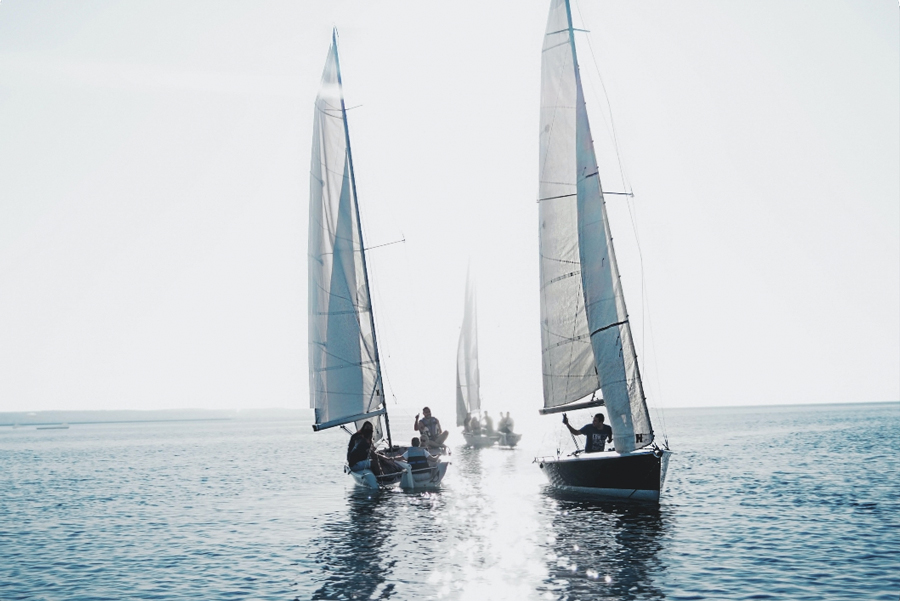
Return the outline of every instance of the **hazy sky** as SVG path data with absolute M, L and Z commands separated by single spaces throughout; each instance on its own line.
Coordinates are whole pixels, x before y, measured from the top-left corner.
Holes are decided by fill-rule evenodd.
M 466 266 L 470 261 L 478 289 L 482 388 L 485 408 L 535 412 L 542 402 L 538 292 L 537 188 L 540 52 L 548 5 L 546 0 L 423 2 L 34 2 L 4 0 L 0 2 L 0 410 L 307 407 L 306 249 L 309 159 L 313 106 L 333 27 L 337 26 L 360 202 L 367 246 L 406 240 L 368 253 L 376 321 L 389 394 L 403 416 L 428 403 L 448 425 L 452 420 L 456 345 L 462 318 Z M 609 197 L 613 231 L 650 403 L 663 407 L 899 400 L 900 388 L 900 25 L 896 1 L 607 1 L 574 3 L 580 58 L 605 190 L 634 190 L 635 198 Z M 619 150 L 611 143 L 610 108 Z

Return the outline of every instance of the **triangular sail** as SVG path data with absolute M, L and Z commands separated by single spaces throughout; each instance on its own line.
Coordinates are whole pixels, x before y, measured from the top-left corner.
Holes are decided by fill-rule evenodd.
M 384 413 L 384 400 L 358 207 L 335 35 L 323 72 L 320 91 L 316 99 L 311 159 L 308 266 L 309 306 L 309 368 L 310 406 L 315 409 L 316 428 L 321 429 L 356 421 L 358 427 L 366 418 L 376 426 L 376 439 L 381 437 L 380 415 Z
M 462 426 L 470 413 L 480 411 L 480 379 L 478 357 L 476 302 L 475 293 L 470 274 L 467 274 L 465 305 L 463 322 L 458 344 L 456 381 L 457 385 L 457 401 L 456 420 L 457 426 Z
M 540 138 L 540 182 L 541 322 L 544 394 L 544 408 L 563 407 L 600 389 L 610 417 L 616 451 L 625 452 L 651 444 L 653 437 L 613 247 L 578 67 L 570 8 L 567 0 L 552 0 L 543 48 Z

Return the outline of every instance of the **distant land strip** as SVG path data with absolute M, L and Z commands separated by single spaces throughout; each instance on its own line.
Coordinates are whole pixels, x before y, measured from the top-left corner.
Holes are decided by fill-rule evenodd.
M 266 408 L 268 409 L 229 410 L 205 410 L 199 409 L 165 410 L 75 410 L 20 412 L 0 412 L 0 427 L 50 426 L 69 425 L 183 422 L 233 421 L 288 421 L 309 419 L 310 410 L 304 409 Z

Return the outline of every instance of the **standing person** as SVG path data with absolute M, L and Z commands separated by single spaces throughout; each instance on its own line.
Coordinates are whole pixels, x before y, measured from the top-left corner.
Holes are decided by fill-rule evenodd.
M 569 423 L 566 415 L 564 412 L 562 421 L 573 435 L 586 435 L 585 453 L 590 453 L 603 451 L 605 447 L 605 442 L 612 442 L 612 430 L 610 426 L 604 424 L 605 418 L 603 414 L 599 413 L 594 415 L 592 423 L 584 426 L 579 430 L 574 429 Z
M 506 434 L 511 432 L 510 422 L 508 413 L 504 417 L 503 412 L 499 412 L 501 417 L 498 423 L 498 432 L 502 434 Z
M 487 435 L 493 435 L 494 431 L 492 418 L 490 417 L 486 411 L 485 411 L 483 415 L 484 427 Z
M 420 432 L 423 446 L 427 448 L 441 448 L 446 440 L 449 435 L 449 431 L 443 431 L 440 424 L 439 420 L 431 415 L 431 411 L 429 407 L 424 407 L 422 411 L 424 417 L 420 420 L 417 413 L 414 425 L 414 429 Z
M 348 446 L 347 455 L 347 461 L 350 466 L 351 471 L 358 472 L 369 469 L 377 475 L 381 475 L 382 471 L 374 451 L 374 447 L 372 441 L 374 429 L 371 422 L 366 421 L 360 429 L 360 430 L 351 436 Z

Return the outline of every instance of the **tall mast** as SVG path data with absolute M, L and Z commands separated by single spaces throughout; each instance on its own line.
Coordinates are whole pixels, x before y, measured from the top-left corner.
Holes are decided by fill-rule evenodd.
M 360 249 L 363 272 L 366 289 L 370 291 L 364 242 L 359 211 L 359 200 L 357 192 L 347 117 L 344 98 L 337 41 L 337 29 L 333 28 L 333 43 L 338 83 L 340 90 L 340 102 L 349 166 L 351 184 L 353 196 L 356 200 L 355 207 L 357 228 L 360 241 Z M 369 318 L 371 322 L 373 342 L 376 363 L 379 367 L 378 373 L 379 379 L 374 392 L 381 395 L 384 409 L 385 426 L 389 447 L 393 447 L 391 438 L 386 398 L 380 371 L 380 363 L 374 319 L 374 312 L 372 308 L 372 297 L 370 292 L 368 296 L 369 302 Z

